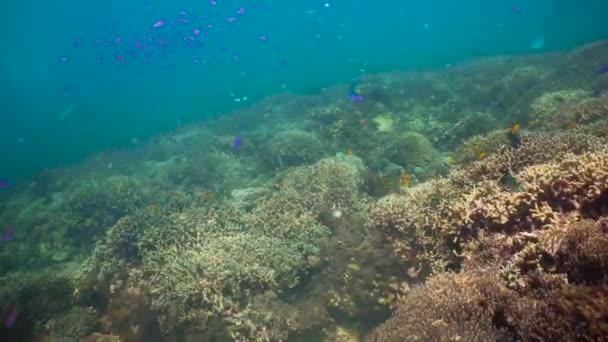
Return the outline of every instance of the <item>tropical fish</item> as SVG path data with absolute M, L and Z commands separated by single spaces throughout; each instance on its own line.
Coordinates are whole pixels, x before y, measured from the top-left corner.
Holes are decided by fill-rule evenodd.
M 568 128 L 571 129 L 573 129 L 577 127 L 577 123 L 573 121 L 574 122 L 570 122 L 568 125 Z
M 347 156 L 351 156 L 353 153 L 354 152 L 350 149 L 347 149 L 345 152 L 345 153 Z
M 521 127 L 519 123 L 516 123 L 511 129 L 508 134 L 508 139 L 511 146 L 511 147 L 515 148 L 519 148 L 521 146 L 521 142 L 520 129 Z
M 125 59 L 124 58 L 121 54 L 117 53 L 115 55 L 116 59 L 121 63 L 119 64 L 123 64 L 125 63 Z
M 0 241 L 5 241 L 3 242 L 10 241 L 12 238 L 15 230 L 14 226 L 9 226 L 2 235 L 0 239 Z
M 232 149 L 234 151 L 238 150 L 241 145 L 242 145 L 243 141 L 243 137 L 239 135 L 234 138 Z
M 348 267 L 349 268 L 354 271 L 359 271 L 361 269 L 359 265 L 355 263 L 352 263 L 347 265 Z
M 407 188 L 409 187 L 410 179 L 411 179 L 411 175 L 406 173 L 399 179 L 399 183 L 402 187 Z
M 12 309 L 3 317 L 3 322 L 5 327 L 7 328 L 11 328 L 16 323 L 19 313 L 19 308 L 16 307 Z
M 347 97 L 352 101 L 355 102 L 360 102 L 365 100 L 365 98 L 361 95 L 354 93 L 349 93 Z
M 501 179 L 501 183 L 510 191 L 513 192 L 517 192 L 521 191 L 521 187 L 512 171 L 513 170 L 508 170 L 503 176 Z
M 485 158 L 486 157 L 486 153 L 484 152 L 479 152 L 478 155 L 478 159 L 481 160 Z
M 518 134 L 520 130 L 521 126 L 519 123 L 516 123 L 516 124 L 512 126 L 511 130 L 511 134 Z
M 0 180 L 0 189 L 9 189 L 11 187 L 10 183 L 6 182 L 8 181 Z
M 597 69 L 597 73 L 601 75 L 608 73 L 608 65 L 603 65 L 601 66 Z

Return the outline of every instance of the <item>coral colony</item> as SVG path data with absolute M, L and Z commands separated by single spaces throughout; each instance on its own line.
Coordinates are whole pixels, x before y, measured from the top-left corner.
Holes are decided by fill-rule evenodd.
M 445 70 L 361 75 L 354 86 L 340 85 L 310 97 L 288 95 L 271 98 L 233 115 L 248 118 L 236 127 L 231 117 L 219 117 L 202 125 L 185 126 L 130 149 L 102 153 L 79 164 L 46 171 L 26 186 L 11 186 L 0 181 L 0 220 L 3 236 L 0 246 L 0 339 L 26 340 L 29 336 L 51 341 L 284 341 L 291 339 L 326 341 L 597 341 L 608 337 L 608 248 L 608 95 L 608 85 L 597 67 L 606 61 L 588 59 L 608 54 L 608 42 L 562 53 L 474 61 Z M 170 24 L 160 20 L 152 26 L 158 29 Z

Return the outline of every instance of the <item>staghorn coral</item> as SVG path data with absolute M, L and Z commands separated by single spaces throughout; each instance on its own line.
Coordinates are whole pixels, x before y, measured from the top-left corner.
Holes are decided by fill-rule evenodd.
M 281 294 L 298 285 L 315 264 L 312 260 L 319 257 L 320 247 L 331 231 L 318 221 L 326 213 L 339 209 L 347 213 L 357 210 L 365 203 L 358 190 L 363 186 L 364 168 L 359 158 L 349 156 L 345 161 L 339 162 L 333 159 L 325 159 L 314 165 L 288 170 L 281 175 L 274 192 L 261 193 L 255 203 L 244 206 L 239 201 L 228 201 L 213 207 L 196 207 L 178 212 L 169 212 L 158 206 L 150 206 L 122 219 L 109 230 L 105 241 L 97 247 L 91 258 L 83 264 L 75 283 L 79 286 L 79 293 L 108 290 L 91 288 L 93 279 L 107 279 L 109 283 L 124 279 L 127 288 L 139 290 L 158 318 L 160 328 L 166 335 L 190 329 L 208 329 L 210 338 L 229 335 L 240 338 L 266 330 L 270 341 L 297 331 L 306 323 L 288 325 L 289 316 L 277 316 L 265 321 L 256 307 L 263 304 L 253 299 L 269 293 Z M 250 330 L 243 330 L 243 320 L 254 323 Z M 281 309 L 282 304 L 273 300 L 270 306 Z M 280 335 L 271 332 L 276 328 Z
M 462 259 L 462 243 L 478 235 L 482 231 L 501 231 L 509 234 L 547 228 L 556 221 L 556 213 L 570 212 L 573 216 L 588 215 L 598 216 L 606 210 L 601 204 L 607 190 L 608 154 L 597 140 L 571 134 L 529 136 L 522 137 L 523 143 L 519 149 L 508 149 L 473 164 L 469 167 L 453 171 L 447 178 L 434 180 L 410 189 L 402 194 L 389 196 L 381 200 L 369 212 L 371 226 L 387 231 L 387 239 L 393 244 L 398 255 L 406 252 L 417 254 L 424 267 L 440 272 L 447 268 L 458 268 Z M 502 180 L 506 172 L 514 174 L 518 189 L 505 186 Z M 544 148 L 548 142 L 556 142 L 556 152 L 551 154 Z M 595 149 L 594 153 L 578 155 L 568 154 L 569 150 L 578 152 Z M 556 162 L 536 165 L 530 164 L 551 160 Z
M 417 185 L 400 194 L 390 195 L 378 201 L 369 211 L 370 226 L 384 232 L 396 256 L 400 257 L 404 268 L 415 267 L 422 270 L 422 277 L 432 275 L 425 285 L 401 296 L 395 316 L 372 334 L 370 340 L 384 341 L 421 340 L 478 340 L 504 338 L 515 340 L 543 341 L 560 339 L 593 341 L 605 336 L 608 326 L 605 322 L 608 313 L 605 309 L 608 254 L 605 253 L 608 207 L 608 147 L 600 139 L 573 132 L 551 134 L 523 132 L 521 136 L 522 145 L 518 148 L 500 145 L 486 158 L 461 167 L 443 179 L 437 179 Z M 484 312 L 478 312 L 473 327 L 466 318 L 445 315 L 444 311 L 452 307 L 467 307 L 468 303 L 483 303 Z M 453 279 L 477 279 L 465 286 L 471 291 L 479 286 L 487 292 L 453 293 L 461 286 Z M 500 176 L 509 173 L 517 184 L 517 188 L 507 186 Z M 494 132 L 485 138 L 495 142 L 501 133 Z M 488 334 L 481 338 L 464 334 L 477 332 Z M 444 275 L 445 270 L 461 271 L 456 275 Z M 479 137 L 468 146 L 478 145 L 485 137 Z M 423 308 L 415 303 L 439 303 Z M 431 299 L 444 293 L 448 298 Z M 596 302 L 592 301 L 592 292 L 598 295 Z M 500 298 L 498 306 L 492 306 L 496 298 Z M 450 304 L 460 299 L 466 303 Z M 444 280 L 453 277 L 451 283 Z
M 576 103 L 590 95 L 590 92 L 580 89 L 562 89 L 562 90 L 546 92 L 532 101 L 530 105 L 530 113 L 529 115 L 530 119 L 540 125 L 544 125 L 552 121 L 565 104 L 569 104 Z
M 131 178 L 124 176 L 116 176 L 101 180 L 89 180 L 78 187 L 69 201 L 62 217 L 65 239 L 73 239 L 79 242 L 90 243 L 92 239 L 102 234 L 104 230 L 111 226 L 120 218 L 130 213 L 143 204 L 145 200 L 143 192 L 139 185 Z
M 564 224 L 560 224 L 539 234 L 539 248 L 545 254 L 545 258 L 550 258 L 551 272 L 566 274 L 569 280 L 578 284 L 592 285 L 605 283 L 608 279 L 608 251 L 606 247 L 608 243 L 608 219 L 603 217 L 596 221 L 587 219 Z
M 468 273 L 440 275 L 431 279 L 422 287 L 416 288 L 399 302 L 397 310 L 393 317 L 378 328 L 366 339 L 371 342 L 396 341 L 488 341 L 498 339 L 501 335 L 500 331 L 492 325 L 494 320 L 501 320 L 504 308 L 511 297 L 510 292 L 501 286 L 496 277 L 489 277 L 483 274 Z

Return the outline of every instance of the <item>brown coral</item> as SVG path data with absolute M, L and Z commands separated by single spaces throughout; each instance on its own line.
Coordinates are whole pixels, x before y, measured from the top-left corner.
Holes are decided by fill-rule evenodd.
M 473 273 L 439 275 L 431 279 L 422 287 L 415 289 L 401 301 L 394 316 L 371 334 L 367 341 L 379 342 L 398 341 L 486 341 L 495 340 L 502 334 L 495 327 L 493 322 L 504 320 L 503 311 L 510 297 L 509 291 L 501 287 L 497 278 Z

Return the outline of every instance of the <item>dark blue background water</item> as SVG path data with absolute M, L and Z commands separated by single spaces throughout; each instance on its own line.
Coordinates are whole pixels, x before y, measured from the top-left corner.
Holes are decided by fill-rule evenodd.
M 73 0 L 13 0 L 1 2 L 0 107 L 0 178 L 14 181 L 25 178 L 38 170 L 78 160 L 99 149 L 130 145 L 134 138 L 141 140 L 157 132 L 174 129 L 177 125 L 231 110 L 276 92 L 315 93 L 322 87 L 350 81 L 364 70 L 372 72 L 436 67 L 480 56 L 499 54 L 519 54 L 568 48 L 608 36 L 608 0 L 575 1 L 567 0 L 475 1 L 471 0 L 379 1 L 344 0 L 314 1 L 238 1 L 218 0 L 214 7 L 208 1 L 118 0 L 99 1 Z M 204 31 L 207 24 L 215 25 L 206 37 L 196 37 L 204 46 L 188 49 L 182 40 L 167 49 L 165 58 L 155 53 L 146 64 L 143 55 L 130 56 L 135 41 L 159 32 L 150 29 L 157 20 L 166 20 L 162 29 L 171 32 L 168 21 L 180 18 L 180 10 L 199 17 L 180 27 L 180 39 L 195 27 Z M 529 44 L 543 36 L 546 43 L 540 50 L 533 50 Z M 58 118 L 71 104 L 74 110 L 62 120 Z M 125 57 L 124 65 L 116 59 L 116 52 Z M 109 42 L 108 46 L 94 43 L 98 39 Z M 233 100 L 244 96 L 249 99 L 239 103 Z M 243 14 L 236 13 L 240 6 L 246 10 Z M 226 21 L 230 16 L 238 19 L 232 23 Z M 81 44 L 75 49 L 74 42 L 78 38 Z M 115 37 L 122 37 L 119 44 L 114 43 Z

